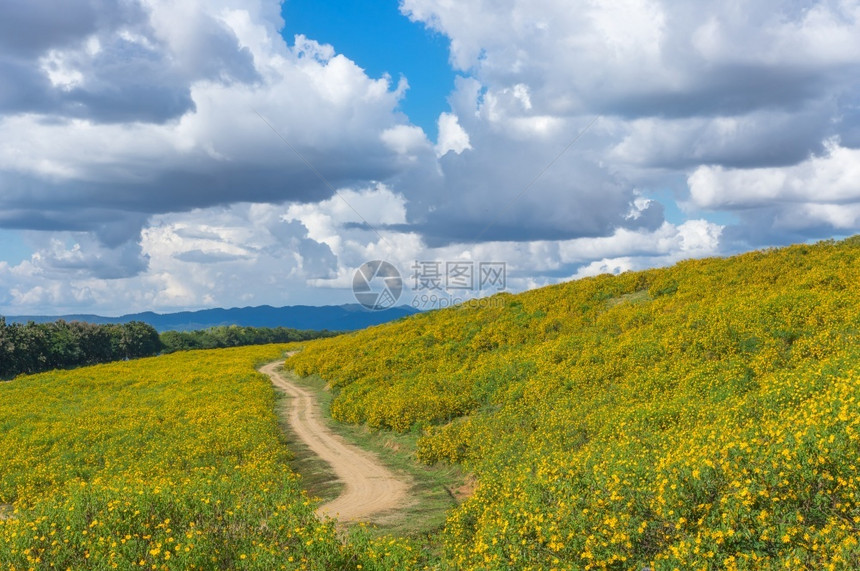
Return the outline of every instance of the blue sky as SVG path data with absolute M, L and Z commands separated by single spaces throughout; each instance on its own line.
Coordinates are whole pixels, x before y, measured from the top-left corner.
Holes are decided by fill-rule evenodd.
M 287 42 L 292 43 L 294 35 L 300 34 L 331 45 L 338 51 L 346 54 L 372 77 L 379 77 L 389 73 L 396 81 L 401 74 L 407 78 L 410 86 L 408 96 L 401 102 L 401 108 L 413 123 L 423 128 L 430 138 L 435 140 L 437 133 L 437 119 L 440 113 L 449 109 L 446 100 L 453 88 L 455 75 L 448 62 L 448 38 L 439 33 L 430 30 L 420 23 L 412 22 L 401 14 L 396 1 L 381 1 L 377 2 L 318 0 L 289 0 L 283 4 L 282 11 L 285 24 L 282 34 Z
M 0 244 L 2 244 L 2 250 L 0 250 L 0 254 L 5 262 L 12 264 L 17 264 L 29 258 L 33 253 L 32 249 L 28 247 L 20 231 L 10 230 L 0 230 Z
M 860 225 L 860 1 L 753 0 L 740 6 L 714 0 L 677 3 L 666 0 L 580 1 L 405 0 L 373 3 L 290 0 L 143 1 L 71 0 L 62 3 L 0 2 L 0 250 L 0 314 L 161 312 L 221 306 L 351 303 L 353 274 L 366 260 L 387 259 L 408 278 L 417 261 L 506 263 L 508 290 L 519 291 L 585 276 L 662 266 L 686 259 L 857 234 Z

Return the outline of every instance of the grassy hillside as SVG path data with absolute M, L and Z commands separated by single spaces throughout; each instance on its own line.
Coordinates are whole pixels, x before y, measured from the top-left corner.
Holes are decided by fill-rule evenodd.
M 450 515 L 444 533 L 444 565 L 457 568 L 494 569 L 516 568 L 663 569 L 860 568 L 860 411 L 860 345 L 860 240 L 856 239 L 752 253 L 732 258 L 688 261 L 667 269 L 591 278 L 513 296 L 501 294 L 499 308 L 452 308 L 308 345 L 287 363 L 301 375 L 319 374 L 333 386 L 332 414 L 339 420 L 399 431 L 421 431 L 418 456 L 426 462 L 459 461 L 478 476 L 476 494 Z
M 296 476 L 291 471 L 274 410 L 275 396 L 268 379 L 254 371 L 255 364 L 274 360 L 283 354 L 282 345 L 191 352 L 24 377 L 0 385 L 0 569 L 311 569 L 374 569 L 411 568 L 417 565 L 418 551 L 406 542 L 369 538 L 359 528 L 347 539 L 340 538 L 331 522 L 318 522 Z

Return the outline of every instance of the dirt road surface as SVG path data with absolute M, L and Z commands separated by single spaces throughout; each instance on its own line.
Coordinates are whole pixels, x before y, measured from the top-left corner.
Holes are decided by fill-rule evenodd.
M 347 442 L 328 428 L 322 420 L 319 406 L 312 392 L 291 382 L 276 369 L 283 363 L 277 362 L 263 366 L 260 371 L 270 377 L 273 384 L 291 397 L 292 403 L 289 414 L 289 422 L 292 429 L 311 450 L 331 466 L 336 475 L 345 485 L 343 493 L 336 499 L 319 507 L 317 513 L 322 516 L 336 517 L 340 522 L 372 521 L 374 517 L 402 506 L 407 502 L 408 485 L 380 463 L 375 456 Z

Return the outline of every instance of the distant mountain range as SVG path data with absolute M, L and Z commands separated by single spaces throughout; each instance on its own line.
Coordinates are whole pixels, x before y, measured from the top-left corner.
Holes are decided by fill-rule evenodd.
M 407 306 L 401 306 L 379 311 L 370 311 L 358 304 L 346 304 L 335 306 L 307 306 L 303 305 L 280 307 L 263 306 L 225 309 L 219 308 L 163 314 L 147 312 L 111 317 L 83 314 L 56 316 L 6 316 L 7 323 L 50 322 L 62 319 L 66 321 L 80 321 L 98 324 L 121 323 L 140 321 L 150 324 L 159 331 L 188 331 L 223 325 L 235 325 L 257 327 L 286 327 L 298 329 L 341 331 L 356 330 L 390 321 L 417 313 L 417 309 Z

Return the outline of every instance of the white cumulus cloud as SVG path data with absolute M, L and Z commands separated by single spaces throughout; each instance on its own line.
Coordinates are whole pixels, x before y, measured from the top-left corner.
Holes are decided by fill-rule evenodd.
M 441 113 L 438 119 L 438 141 L 436 147 L 436 154 L 440 157 L 450 152 L 459 154 L 472 148 L 470 142 L 468 134 L 460 125 L 458 117 L 453 113 Z

